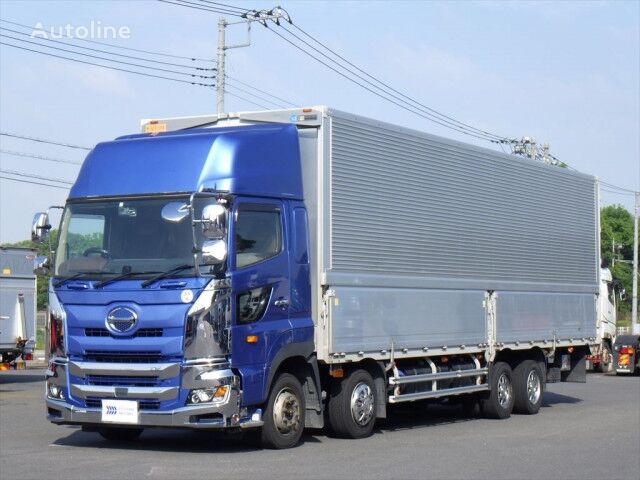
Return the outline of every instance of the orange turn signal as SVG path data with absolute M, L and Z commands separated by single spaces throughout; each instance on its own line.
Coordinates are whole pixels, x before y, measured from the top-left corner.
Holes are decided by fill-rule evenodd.
M 246 343 L 253 344 L 259 343 L 258 342 L 258 336 L 256 335 L 247 335 L 245 339 Z
M 215 391 L 213 397 L 216 398 L 224 397 L 226 394 L 228 387 L 226 386 L 219 386 Z

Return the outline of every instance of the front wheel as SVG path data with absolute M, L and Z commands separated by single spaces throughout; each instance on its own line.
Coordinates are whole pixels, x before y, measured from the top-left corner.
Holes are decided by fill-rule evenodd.
M 260 439 L 262 446 L 266 448 L 279 449 L 291 448 L 299 442 L 304 429 L 305 401 L 299 380 L 293 375 L 285 373 L 278 376 L 271 390 L 264 418 L 264 424 L 260 433 Z
M 335 434 L 345 438 L 363 438 L 371 435 L 375 422 L 376 417 L 375 413 L 376 399 L 374 380 L 370 373 L 360 368 L 346 377 L 334 383 L 328 404 L 329 421 Z

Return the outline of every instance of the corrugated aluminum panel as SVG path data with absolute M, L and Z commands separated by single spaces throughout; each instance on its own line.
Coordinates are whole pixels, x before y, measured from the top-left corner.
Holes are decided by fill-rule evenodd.
M 505 288 L 505 282 L 517 284 L 519 290 L 549 290 L 550 284 L 588 288 L 597 292 L 597 269 L 598 265 L 596 189 L 594 178 L 567 170 L 418 132 L 331 111 L 330 200 L 330 256 L 327 271 L 339 277 L 372 275 L 440 278 L 444 280 L 479 281 L 487 288 Z

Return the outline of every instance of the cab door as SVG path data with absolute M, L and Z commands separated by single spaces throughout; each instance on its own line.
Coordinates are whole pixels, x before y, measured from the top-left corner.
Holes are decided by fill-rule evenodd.
M 233 299 L 231 353 L 232 366 L 244 370 L 243 379 L 244 397 L 251 397 L 262 389 L 265 364 L 283 345 L 291 342 L 291 327 L 289 315 L 290 295 L 288 232 L 286 205 L 278 200 L 244 198 L 234 201 L 230 231 L 230 271 Z

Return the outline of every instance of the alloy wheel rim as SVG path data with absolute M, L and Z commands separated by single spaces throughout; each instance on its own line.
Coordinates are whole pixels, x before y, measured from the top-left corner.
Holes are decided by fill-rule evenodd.
M 499 378 L 498 383 L 498 402 L 502 408 L 507 408 L 511 400 L 512 394 L 512 389 L 511 382 L 507 374 L 503 373 Z
M 354 422 L 360 426 L 365 426 L 370 422 L 373 417 L 374 409 L 374 397 L 373 392 L 370 386 L 363 382 L 359 382 L 353 390 L 350 401 L 351 414 Z
M 531 404 L 536 404 L 540 398 L 541 392 L 541 386 L 540 379 L 538 375 L 535 370 L 530 370 L 527 380 L 527 391 L 529 400 Z

